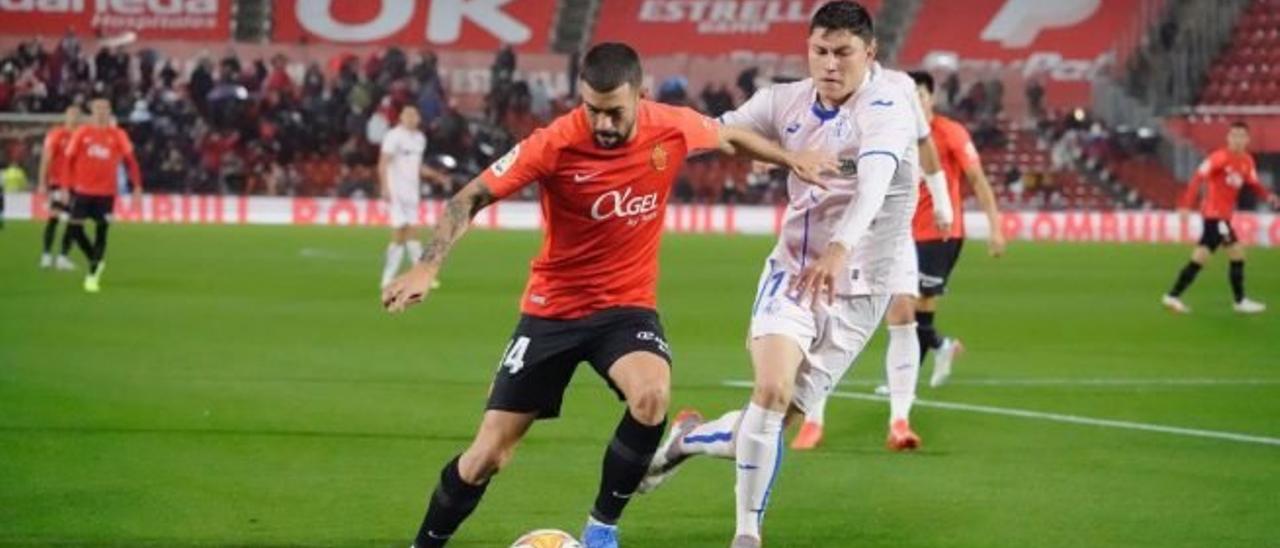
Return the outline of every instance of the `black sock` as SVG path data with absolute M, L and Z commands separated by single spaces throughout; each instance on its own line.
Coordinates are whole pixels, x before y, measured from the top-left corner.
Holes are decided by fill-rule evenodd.
M 615 524 L 646 474 L 650 461 L 660 444 L 666 425 L 666 421 L 654 426 L 648 426 L 636 420 L 628 410 L 620 422 L 604 455 L 600 489 L 591 515 L 595 520 L 608 524 Z
M 488 486 L 488 481 L 478 486 L 466 483 L 461 477 L 458 466 L 460 457 L 454 457 L 442 471 L 439 484 L 435 488 L 426 514 L 415 539 L 414 548 L 442 547 L 466 518 L 472 513 L 479 503 Z
M 929 351 L 940 348 L 942 343 L 942 337 L 937 331 L 934 325 L 934 320 L 935 312 L 916 311 L 915 315 L 917 322 L 917 336 L 920 344 L 921 354 L 920 358 L 922 362 Z
M 101 263 L 105 255 L 105 251 L 107 247 L 107 239 L 109 224 L 107 221 L 100 221 L 95 224 L 94 257 L 92 261 L 91 272 L 96 271 L 97 265 Z
M 60 255 L 67 256 L 71 248 L 73 240 L 70 229 L 70 225 L 69 225 L 63 229 L 63 236 L 61 240 L 61 246 Z
M 43 253 L 48 254 L 51 252 L 59 221 L 58 217 L 54 214 L 47 220 L 43 235 Z
M 1169 293 L 1170 296 L 1177 297 L 1181 295 L 1191 284 L 1198 274 L 1202 267 L 1193 261 L 1189 261 L 1180 272 L 1175 284 Z
M 69 224 L 67 231 L 68 236 L 85 255 L 88 260 L 93 264 L 94 256 L 94 251 L 93 247 L 84 231 L 84 224 Z
M 1238 261 L 1231 261 L 1229 267 L 1229 277 L 1234 297 L 1234 302 L 1239 303 L 1245 298 L 1244 285 L 1244 260 Z

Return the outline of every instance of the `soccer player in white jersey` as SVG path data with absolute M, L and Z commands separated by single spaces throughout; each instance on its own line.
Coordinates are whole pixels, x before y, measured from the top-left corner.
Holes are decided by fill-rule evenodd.
M 918 284 L 911 223 L 917 200 L 918 142 L 929 133 L 910 77 L 874 64 L 875 49 L 871 16 L 859 3 L 828 2 L 814 14 L 808 38 L 811 79 L 764 88 L 739 109 L 722 117 L 723 124 L 743 127 L 782 142 L 785 149 L 816 149 L 835 153 L 841 160 L 842 172 L 824 180 L 825 191 L 788 179 L 789 199 L 781 236 L 766 262 L 752 311 L 750 351 L 755 374 L 753 395 L 745 410 L 731 412 L 705 424 L 695 413 L 682 413 L 654 460 L 642 491 L 652 490 L 691 455 L 704 454 L 737 460 L 737 527 L 732 547 L 760 547 L 763 517 L 781 459 L 783 424 L 822 400 L 852 364 L 889 308 L 892 295 L 914 295 Z M 894 340 L 903 339 L 902 349 L 890 349 L 890 378 L 905 364 L 911 378 L 901 379 L 913 388 L 920 354 L 910 310 L 904 323 L 890 325 Z
M 391 241 L 387 249 L 380 287 L 385 288 L 399 271 L 401 264 L 407 260 L 411 265 L 421 256 L 423 249 L 421 241 L 412 238 L 412 231 L 418 217 L 421 192 L 420 186 L 422 177 L 437 179 L 443 175 L 421 164 L 426 146 L 426 138 L 419 128 L 421 117 L 415 106 L 405 106 L 400 113 L 398 125 L 387 132 L 383 139 L 377 171 L 383 196 L 388 202 L 392 232 Z

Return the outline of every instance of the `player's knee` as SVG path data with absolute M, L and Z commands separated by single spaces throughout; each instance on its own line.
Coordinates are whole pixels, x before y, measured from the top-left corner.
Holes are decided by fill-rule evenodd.
M 886 320 L 889 325 L 905 325 L 915 321 L 916 299 L 912 297 L 900 295 L 893 297 L 889 308 L 886 314 Z
M 793 391 L 791 384 L 781 379 L 757 380 L 753 395 L 753 400 L 756 404 L 768 409 L 781 410 L 787 409 L 791 402 Z
M 656 425 L 661 423 L 666 415 L 670 400 L 669 388 L 665 386 L 646 386 L 628 399 L 629 411 L 636 420 L 646 425 Z
M 471 446 L 463 456 L 459 464 L 459 472 L 464 481 L 473 484 L 478 484 L 487 480 L 496 474 L 508 464 L 514 455 L 514 447 L 504 447 L 494 444 L 477 442 Z

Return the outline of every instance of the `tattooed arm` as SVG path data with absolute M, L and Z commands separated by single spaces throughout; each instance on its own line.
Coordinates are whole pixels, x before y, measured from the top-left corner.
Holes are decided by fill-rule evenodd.
M 486 183 L 478 178 L 466 185 L 449 200 L 444 214 L 422 256 L 415 258 L 417 262 L 413 268 L 396 279 L 384 289 L 382 299 L 384 307 L 390 312 L 401 312 L 410 306 L 422 302 L 428 294 L 441 266 L 455 244 L 469 228 L 471 221 L 483 208 L 497 200 Z

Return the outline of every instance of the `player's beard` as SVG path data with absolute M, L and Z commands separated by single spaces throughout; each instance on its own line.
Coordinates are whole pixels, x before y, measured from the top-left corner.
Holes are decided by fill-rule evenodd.
M 620 132 L 612 130 L 605 130 L 603 131 L 595 131 L 593 135 L 596 143 L 600 148 L 609 149 L 617 148 L 623 144 L 624 138 Z

